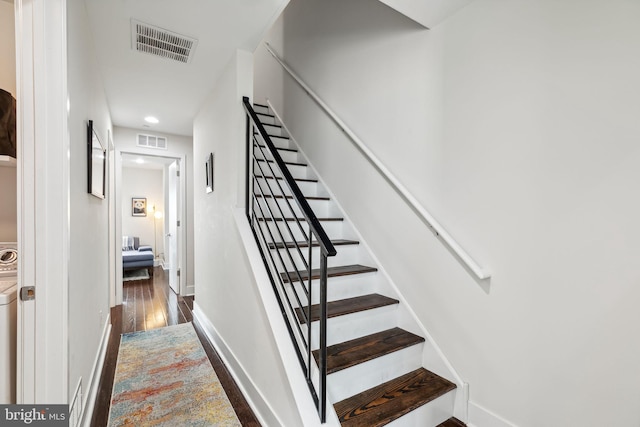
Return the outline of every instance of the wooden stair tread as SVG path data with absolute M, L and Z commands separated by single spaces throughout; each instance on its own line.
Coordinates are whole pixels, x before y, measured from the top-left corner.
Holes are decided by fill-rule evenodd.
M 275 116 L 271 114 L 265 113 L 256 112 L 256 115 L 269 117 L 271 118 L 275 118 Z
M 299 218 L 275 218 L 276 223 L 277 222 L 288 221 L 296 221 L 302 222 L 306 221 L 306 218 L 302 217 Z M 317 217 L 318 221 L 341 221 L 345 220 L 343 218 L 335 217 L 328 217 L 324 218 L 318 218 Z M 258 218 L 259 221 L 263 221 L 272 222 L 275 220 L 271 218 Z
M 319 181 L 317 179 L 303 178 L 294 178 L 295 181 L 299 181 L 316 183 Z M 274 177 L 272 176 L 265 176 L 267 177 L 260 175 L 254 175 L 255 178 L 272 179 L 274 179 Z M 283 177 L 278 177 L 275 179 L 281 180 L 283 180 Z
M 296 162 L 292 162 L 284 161 L 285 164 L 288 165 L 302 166 L 307 167 L 308 165 L 304 163 Z M 274 160 L 256 159 L 256 161 L 260 162 L 275 163 L 275 161 Z
M 290 138 L 286 136 L 272 135 L 267 133 L 267 135 L 271 138 L 278 138 L 282 139 L 289 140 Z M 256 131 L 254 131 L 254 135 L 258 135 L 259 133 Z M 254 139 L 255 141 L 255 138 Z
M 435 427 L 466 427 L 466 424 L 454 417 L 451 418 L 442 423 Z
M 331 267 L 326 268 L 328 277 L 334 277 L 358 274 L 372 272 L 376 272 L 378 268 L 365 266 L 357 264 L 343 266 Z M 293 271 L 281 273 L 282 282 L 289 283 L 290 280 L 298 281 L 299 277 L 298 276 L 302 277 L 302 280 L 307 280 L 309 277 L 307 270 L 298 272 Z M 320 279 L 320 268 L 317 269 L 312 269 L 311 274 L 312 279 Z
M 297 154 L 298 150 L 297 149 L 289 148 L 284 148 L 276 147 L 277 150 L 292 152 L 296 152 Z M 254 144 L 254 147 L 267 148 L 265 145 L 262 145 Z
M 297 241 L 297 242 L 290 242 L 282 243 L 284 242 L 272 243 L 269 244 L 270 249 L 273 249 L 296 248 L 296 243 L 297 243 L 297 247 L 307 247 L 309 246 L 307 241 Z M 354 240 L 340 239 L 331 240 L 331 242 L 334 246 L 355 245 L 359 244 L 359 241 Z M 312 244 L 313 247 L 319 247 L 319 242 L 315 241 Z
M 423 368 L 416 370 L 334 404 L 334 408 L 343 427 L 363 426 L 372 427 L 381 427 L 456 388 L 455 384 Z
M 327 373 L 330 374 L 406 348 L 424 342 L 424 338 L 397 327 L 390 329 L 327 347 Z M 313 354 L 317 363 L 319 360 L 319 351 L 315 350 Z
M 264 126 L 268 126 L 278 128 L 282 128 L 282 126 L 280 125 L 264 123 L 261 123 L 263 127 Z
M 310 200 L 326 200 L 326 201 L 330 200 L 330 197 L 324 196 L 305 196 L 305 199 Z M 293 199 L 293 196 L 289 195 L 285 196 L 279 195 L 275 195 L 276 200 L 277 199 L 282 199 L 286 197 L 288 199 Z M 271 195 L 267 195 L 257 194 L 254 196 L 261 198 L 273 198 L 275 197 Z
M 255 107 L 257 107 L 255 106 L 269 109 L 269 106 L 263 104 L 255 103 L 254 101 L 253 106 Z
M 378 294 L 370 294 L 357 297 L 349 298 L 341 300 L 333 301 L 327 303 L 327 317 L 330 318 L 390 305 L 398 304 L 400 301 Z M 311 322 L 319 320 L 319 304 L 315 304 L 311 306 Z M 303 312 L 301 308 L 296 308 L 296 314 L 301 324 L 306 323 L 305 316 L 306 310 Z

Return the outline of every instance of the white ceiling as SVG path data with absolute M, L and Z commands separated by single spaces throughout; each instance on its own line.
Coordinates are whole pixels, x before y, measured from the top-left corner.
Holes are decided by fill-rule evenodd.
M 85 0 L 98 60 L 114 125 L 137 129 L 153 130 L 180 135 L 192 135 L 192 123 L 197 112 L 237 48 L 253 52 L 265 33 L 289 0 L 110 0 Z M 135 51 L 131 47 L 131 18 L 177 33 L 198 39 L 198 43 L 192 61 L 186 64 Z M 146 127 L 143 118 L 149 115 L 157 117 L 160 123 Z

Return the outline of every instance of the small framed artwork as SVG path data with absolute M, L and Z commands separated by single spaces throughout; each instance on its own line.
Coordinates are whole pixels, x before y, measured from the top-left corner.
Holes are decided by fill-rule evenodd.
M 146 216 L 147 214 L 146 207 L 146 198 L 132 198 L 132 216 Z
M 206 193 L 212 193 L 214 190 L 214 154 L 210 153 L 207 158 L 205 165 L 206 175 Z

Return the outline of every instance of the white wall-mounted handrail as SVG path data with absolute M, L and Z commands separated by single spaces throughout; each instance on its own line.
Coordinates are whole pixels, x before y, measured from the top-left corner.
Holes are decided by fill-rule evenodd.
M 491 276 L 490 272 L 478 265 L 471 257 L 449 234 L 417 200 L 384 165 L 375 155 L 358 137 L 329 107 L 280 57 L 273 49 L 268 42 L 264 42 L 266 49 L 289 74 L 305 91 L 331 118 L 353 142 L 369 160 L 383 175 L 393 187 L 411 206 L 414 210 L 435 234 L 465 265 L 478 279 L 483 280 L 489 279 Z

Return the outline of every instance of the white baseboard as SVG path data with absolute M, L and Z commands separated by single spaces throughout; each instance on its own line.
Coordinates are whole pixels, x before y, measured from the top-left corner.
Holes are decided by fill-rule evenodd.
M 92 417 L 95 406 L 101 376 L 105 359 L 112 326 L 110 320 L 110 313 L 107 317 L 101 340 L 101 343 L 98 352 L 92 371 L 91 377 L 87 383 L 87 387 L 88 393 L 86 396 L 85 402 L 83 402 L 84 407 L 80 416 L 81 423 L 77 424 L 86 427 L 90 427 Z
M 252 409 L 262 425 L 267 426 L 283 426 L 283 424 L 274 412 L 266 399 L 248 375 L 242 365 L 235 356 L 233 352 L 219 334 L 216 329 L 208 318 L 202 311 L 198 305 L 194 302 L 193 316 L 195 321 L 197 321 L 204 331 L 208 340 L 213 346 L 224 363 Z
M 188 283 L 185 288 L 185 292 L 184 292 L 183 296 L 191 296 L 195 295 L 195 285 L 193 284 L 189 285 Z
M 468 402 L 469 414 L 469 421 L 467 425 L 470 427 L 517 427 L 517 426 L 494 413 L 471 401 Z

